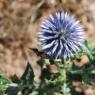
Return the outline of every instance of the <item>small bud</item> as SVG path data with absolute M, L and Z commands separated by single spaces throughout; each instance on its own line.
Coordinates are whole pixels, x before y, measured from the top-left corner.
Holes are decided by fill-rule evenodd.
M 59 72 L 57 66 L 55 65 L 49 65 L 47 66 L 50 72 L 53 73 L 58 73 Z

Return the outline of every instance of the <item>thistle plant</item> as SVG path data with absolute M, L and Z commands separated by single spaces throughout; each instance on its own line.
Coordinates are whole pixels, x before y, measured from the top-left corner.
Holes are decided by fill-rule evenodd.
M 64 67 L 63 65 L 63 74 L 64 82 L 63 89 L 64 95 L 68 95 L 68 93 L 66 91 L 67 86 L 66 81 L 67 80 L 66 73 L 67 68 L 66 64 L 68 59 L 70 59 L 75 56 L 74 55 L 78 53 L 85 47 L 84 44 L 85 38 L 83 26 L 81 24 L 79 20 L 75 20 L 77 19 L 75 17 L 71 15 L 66 12 L 56 12 L 55 14 L 51 15 L 45 20 L 43 22 L 41 26 L 41 31 L 39 33 L 39 38 L 41 47 L 45 54 L 47 54 L 50 58 L 54 60 L 59 59 L 64 60 L 63 63 Z

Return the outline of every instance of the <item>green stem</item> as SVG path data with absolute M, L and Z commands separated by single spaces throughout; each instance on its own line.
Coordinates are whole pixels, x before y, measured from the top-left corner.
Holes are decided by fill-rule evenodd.
M 67 90 L 66 92 L 67 85 L 66 81 L 67 83 L 67 74 L 66 76 L 67 70 L 67 66 L 65 65 L 67 65 L 65 60 L 62 59 L 62 65 L 64 65 L 62 69 L 63 73 L 63 75 L 62 73 L 64 79 L 63 83 L 64 81 L 63 88 L 64 95 L 67 95 Z
M 67 88 L 66 79 L 67 78 L 66 75 L 66 66 L 64 62 L 64 70 L 63 68 L 64 72 L 64 76 L 63 74 L 64 80 L 64 90 L 63 88 L 64 92 L 64 95 L 67 95 L 66 88 Z

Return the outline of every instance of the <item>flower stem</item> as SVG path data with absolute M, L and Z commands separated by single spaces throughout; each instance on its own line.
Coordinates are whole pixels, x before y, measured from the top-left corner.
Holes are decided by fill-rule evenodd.
M 66 65 L 64 63 L 64 70 L 63 68 L 64 72 L 63 70 L 64 74 L 63 73 L 64 80 L 64 84 L 63 87 L 64 85 L 63 91 L 64 89 L 64 95 L 67 95 L 66 88 L 67 88 L 66 79 L 67 78 L 66 75 Z

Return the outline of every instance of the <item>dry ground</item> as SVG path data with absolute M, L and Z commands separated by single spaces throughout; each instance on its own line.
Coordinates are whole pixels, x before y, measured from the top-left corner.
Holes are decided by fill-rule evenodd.
M 36 38 L 37 36 L 37 32 L 41 31 L 40 30 L 40 27 L 41 21 L 49 15 L 49 14 L 59 10 L 62 10 L 70 12 L 70 13 L 75 15 L 78 19 L 80 19 L 82 24 L 84 25 L 85 32 L 87 36 L 89 41 L 95 46 L 95 41 L 94 43 L 95 37 L 95 0 L 0 0 L 0 73 L 7 73 L 8 76 L 12 76 L 15 72 L 18 76 L 21 76 L 24 70 L 27 60 L 25 53 L 25 49 L 34 47 L 38 48 L 38 43 Z

